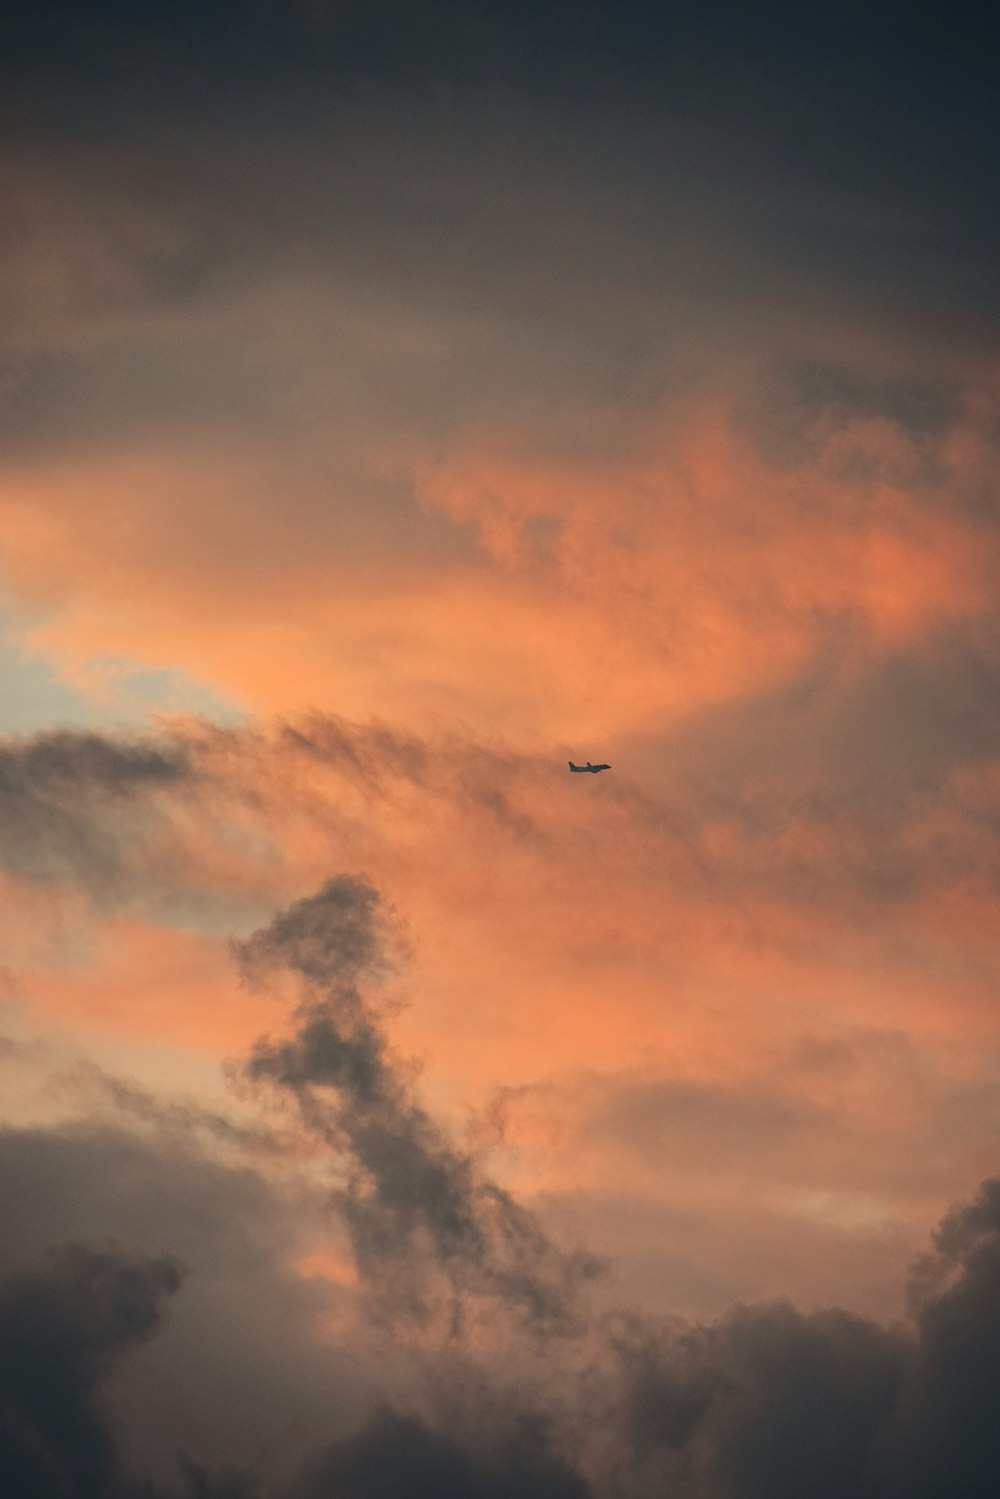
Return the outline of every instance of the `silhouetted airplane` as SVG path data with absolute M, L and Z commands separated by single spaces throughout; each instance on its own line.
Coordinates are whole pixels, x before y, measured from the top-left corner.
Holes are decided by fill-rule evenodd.
M 610 764 L 601 764 L 595 765 L 588 761 L 585 766 L 579 766 L 568 761 L 570 771 L 578 773 L 597 773 L 611 768 Z

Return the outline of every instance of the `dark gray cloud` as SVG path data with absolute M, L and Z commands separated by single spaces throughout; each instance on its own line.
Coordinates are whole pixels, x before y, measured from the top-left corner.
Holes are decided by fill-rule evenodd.
M 472 423 L 512 423 L 538 443 L 584 445 L 626 410 L 648 410 L 679 390 L 724 384 L 733 371 L 791 359 L 808 394 L 847 326 L 880 328 L 896 351 L 883 356 L 912 398 L 894 406 L 912 421 L 970 373 L 968 359 L 916 373 L 921 347 L 988 357 L 997 228 L 989 191 L 969 192 L 984 167 L 961 143 L 958 123 L 976 89 L 914 112 L 907 145 L 902 96 L 916 74 L 889 67 L 890 110 L 869 74 L 874 114 L 866 130 L 844 128 L 848 114 L 829 92 L 785 75 L 797 16 L 788 6 L 779 49 L 762 55 L 728 4 L 725 23 L 692 36 L 693 10 L 631 56 L 665 65 L 670 81 L 638 108 L 635 77 L 614 48 L 633 30 L 614 7 L 599 5 L 601 45 L 588 55 L 578 6 L 568 27 L 542 26 L 582 86 L 567 93 L 551 63 L 533 88 L 512 61 L 448 86 L 449 52 L 497 63 L 505 36 L 537 67 L 536 13 L 499 6 L 454 7 L 415 47 L 407 7 L 387 6 L 365 49 L 338 7 L 294 9 L 233 4 L 216 54 L 216 27 L 199 11 L 187 16 L 205 40 L 182 45 L 182 6 L 162 25 L 114 11 L 109 44 L 95 16 L 81 32 L 64 10 L 42 25 L 35 58 L 64 56 L 77 82 L 53 90 L 25 60 L 6 97 L 27 93 L 31 107 L 12 105 L 4 187 L 11 204 L 4 241 L 7 398 L 0 415 L 6 450 L 28 460 L 168 440 L 174 454 L 192 437 L 237 435 L 241 449 L 286 435 L 280 467 L 286 549 L 307 525 L 309 543 L 365 549 L 365 527 L 333 495 L 350 487 L 370 533 L 405 526 L 407 548 L 445 549 L 448 527 L 415 508 L 408 479 L 371 463 L 370 450 L 435 449 Z M 868 410 L 884 391 L 857 339 L 858 359 L 825 398 Z M 200 69 L 255 56 L 271 70 L 230 90 L 196 83 Z M 274 505 L 241 485 L 238 524 L 244 536 L 265 527 Z M 232 545 L 217 502 L 196 505 L 204 547 Z M 118 56 L 121 77 L 87 83 L 87 65 Z M 143 89 L 136 81 L 172 57 L 180 74 Z M 288 45 L 253 32 L 266 9 Z M 952 29 L 924 59 L 940 72 Z M 843 85 L 861 84 L 853 44 Z M 933 151 L 916 144 L 933 118 Z M 408 66 L 381 71 L 388 50 Z M 826 38 L 821 68 L 837 53 Z
M 1000 1466 L 1000 1432 L 992 1415 L 1000 1374 L 1000 1179 L 984 1181 L 975 1199 L 950 1211 L 935 1233 L 935 1254 L 917 1264 L 912 1287 L 917 1305 L 918 1343 L 911 1378 L 899 1405 L 888 1446 L 887 1465 L 893 1481 L 888 1492 L 911 1499 L 928 1499 L 946 1492 L 967 1499 L 984 1499 L 994 1490 Z
M 913 1267 L 911 1322 L 892 1329 L 837 1309 L 806 1313 L 785 1302 L 740 1307 L 703 1324 L 631 1313 L 589 1318 L 573 1297 L 581 1265 L 558 1254 L 526 1212 L 485 1179 L 419 1104 L 380 1027 L 379 980 L 391 971 L 393 924 L 371 887 L 344 876 L 284 911 L 239 948 L 244 967 L 259 979 L 287 970 L 302 987 L 292 1037 L 259 1043 L 248 1070 L 289 1095 L 347 1175 L 337 1199 L 364 1270 L 385 1287 L 427 1297 L 434 1268 L 456 1298 L 499 1300 L 519 1312 L 496 1342 L 472 1319 L 452 1319 L 444 1338 L 406 1347 L 406 1324 L 341 1317 L 336 1348 L 316 1344 L 315 1321 L 337 1304 L 288 1273 L 304 1228 L 319 1226 L 316 1193 L 268 1181 L 261 1165 L 226 1166 L 207 1153 L 221 1134 L 203 1119 L 112 1088 L 107 1097 L 147 1132 L 140 1137 L 115 1122 L 0 1133 L 6 1232 L 0 1256 L 0 1481 L 24 1499 L 418 1499 L 643 1499 L 667 1492 L 689 1499 L 941 1499 L 987 1499 L 1000 1464 L 994 1400 L 1000 1373 L 1000 1182 L 992 1179 L 940 1223 L 930 1252 Z M 536 1333 L 572 1325 L 577 1337 L 539 1344 Z M 659 1102 L 646 1091 L 630 1101 L 643 1110 Z M 46 1254 L 45 1245 L 69 1235 L 75 1242 Z M 225 1134 L 227 1149 L 257 1142 Z
M 295 1030 L 290 1039 L 260 1039 L 244 1067 L 246 1077 L 287 1093 L 295 1102 L 305 1125 L 332 1146 L 345 1176 L 333 1199 L 349 1233 L 359 1271 L 381 1303 L 426 1313 L 429 1270 L 443 1276 L 452 1298 L 452 1316 L 462 1317 L 466 1297 L 490 1296 L 522 1316 L 539 1332 L 567 1332 L 578 1325 L 577 1294 L 598 1266 L 590 1256 L 560 1251 L 512 1195 L 480 1174 L 473 1159 L 450 1143 L 440 1127 L 417 1100 L 401 1063 L 392 1054 L 368 989 L 387 971 L 389 926 L 376 891 L 358 879 L 342 875 L 279 914 L 270 925 L 235 947 L 246 976 L 259 980 L 275 969 L 291 971 L 302 983 Z
M 217 1159 L 205 1131 L 171 1116 L 164 1127 L 151 1122 L 141 1135 L 118 1119 L 0 1132 L 4 1230 L 0 1252 L 0 1272 L 8 1276 L 38 1261 L 47 1246 L 66 1237 L 98 1244 L 110 1234 L 137 1255 L 185 1265 L 188 1275 L 159 1336 L 133 1351 L 120 1367 L 110 1361 L 100 1369 L 102 1389 L 117 1411 L 124 1434 L 121 1445 L 127 1464 L 166 1485 L 176 1470 L 178 1453 L 185 1451 L 213 1472 L 250 1465 L 270 1478 L 354 1422 L 370 1374 L 362 1349 L 348 1360 L 317 1333 L 343 1300 L 328 1282 L 303 1279 L 292 1267 L 301 1255 L 330 1239 L 318 1199 L 289 1162 L 282 1162 L 279 1185 L 263 1166 Z
M 27 739 L 5 738 L 2 744 L 2 785 L 6 797 L 23 795 L 28 788 L 41 794 L 48 792 L 66 798 L 83 788 L 90 792 L 103 791 L 111 795 L 126 795 L 131 788 L 174 778 L 184 770 L 184 762 L 179 752 L 168 753 L 162 744 L 149 741 L 113 740 L 99 734 L 52 731 Z
M 631 98 L 634 112 L 710 113 L 733 125 L 754 120 L 787 129 L 786 152 L 809 153 L 818 166 L 853 166 L 858 176 L 879 173 L 900 197 L 922 177 L 940 183 L 951 166 L 964 186 L 982 170 L 991 127 L 988 107 L 990 12 L 986 5 L 969 4 L 950 23 L 930 12 L 916 16 L 893 4 L 847 6 L 836 14 L 777 3 L 750 15 L 734 0 L 664 8 L 650 0 L 598 1 L 583 8 L 563 0 L 540 9 L 518 0 L 437 1 L 415 10 L 399 0 L 343 4 L 221 1 L 208 12 L 190 2 L 139 12 L 118 0 L 95 4 L 84 23 L 70 3 L 16 1 L 6 8 L 3 35 L 6 91 L 35 98 L 37 114 L 20 125 L 63 124 L 97 95 L 90 133 L 103 132 L 117 112 L 140 118 L 154 112 L 203 109 L 209 96 L 232 96 L 246 110 L 251 91 L 341 93 L 360 84 L 445 90 L 487 86 L 558 102 L 562 108 Z
M 113 1492 L 119 1479 L 117 1445 L 103 1401 L 103 1386 L 120 1357 L 156 1331 L 165 1299 L 179 1289 L 182 1269 L 174 1259 L 115 1248 L 96 1249 L 78 1243 L 51 1250 L 41 1267 L 13 1271 L 0 1286 L 0 1469 L 7 1492 L 25 1499 L 102 1499 Z
M 503 1415 L 475 1433 L 436 1430 L 423 1420 L 384 1407 L 376 1411 L 365 1428 L 328 1450 L 321 1459 L 302 1474 L 288 1494 L 288 1499 L 396 1499 L 536 1499 L 587 1499 L 591 1489 L 553 1444 L 552 1434 L 545 1420 L 530 1413 L 512 1417 Z
M 903 1387 L 907 1355 L 906 1341 L 874 1324 L 836 1310 L 805 1316 L 790 1306 L 779 1305 L 738 1309 L 709 1327 L 675 1330 L 659 1337 L 642 1327 L 625 1327 L 614 1343 L 622 1364 L 622 1427 L 639 1464 L 638 1494 L 676 1483 L 678 1492 L 706 1496 L 722 1493 L 745 1499 L 787 1499 L 806 1493 L 829 1499 L 875 1493 L 880 1439 Z
M 807 1492 L 828 1499 L 954 1495 L 958 1499 L 983 1499 L 995 1489 L 1000 1447 L 993 1411 L 1000 1355 L 1000 1185 L 990 1180 L 971 1203 L 951 1211 L 935 1235 L 935 1252 L 918 1263 L 914 1271 L 915 1325 L 893 1329 L 835 1310 L 805 1315 L 788 1304 L 738 1308 L 709 1325 L 656 1327 L 650 1320 L 625 1319 L 611 1328 L 609 1343 L 618 1361 L 618 1438 L 627 1444 L 635 1463 L 625 1491 L 639 1495 L 664 1490 L 706 1498 L 722 1493 L 741 1499 L 789 1499 Z
M 547 1389 L 514 1384 L 503 1367 L 510 1350 L 458 1374 L 429 1351 L 411 1374 L 412 1410 L 378 1400 L 365 1420 L 330 1439 L 313 1428 L 314 1453 L 291 1478 L 238 1472 L 184 1457 L 176 1477 L 129 1480 L 121 1391 L 110 1379 L 116 1364 L 157 1329 L 165 1298 L 179 1289 L 181 1276 L 175 1259 L 122 1248 L 66 1246 L 35 1265 L 8 1273 L 0 1288 L 2 1426 L 0 1430 L 0 1473 L 12 1492 L 30 1499 L 115 1499 L 132 1495 L 227 1499 L 266 1493 L 280 1499 L 515 1499 L 585 1499 L 589 1495 L 641 1499 L 666 1492 L 696 1499 L 796 1499 L 805 1492 L 824 1499 L 984 1498 L 994 1492 L 998 1455 L 994 1402 L 1000 1352 L 1000 1185 L 991 1180 L 970 1205 L 952 1211 L 937 1234 L 935 1252 L 922 1266 L 915 1324 L 895 1331 L 835 1309 L 807 1315 L 784 1303 L 738 1308 L 709 1324 L 689 1325 L 620 1314 L 594 1330 L 586 1357 L 551 1368 Z M 246 1371 L 229 1357 L 229 1377 L 239 1385 Z
M 163 736 L 142 740 L 80 732 L 52 731 L 29 738 L 4 738 L 0 743 L 0 863 L 15 874 L 74 879 L 96 891 L 120 884 L 124 869 L 132 863 L 135 843 L 147 839 L 156 821 L 156 794 L 169 791 L 192 772 L 183 744 Z
M 317 1452 L 293 1478 L 269 1482 L 182 1457 L 177 1477 L 129 1480 L 120 1385 L 116 1413 L 110 1400 L 115 1366 L 158 1328 L 165 1299 L 179 1289 L 182 1277 L 175 1258 L 116 1247 L 64 1246 L 34 1265 L 8 1272 L 0 1287 L 2 1425 L 0 1471 L 11 1492 L 29 1499 L 115 1499 L 128 1495 L 228 1499 L 272 1492 L 284 1499 L 422 1499 L 431 1493 L 449 1499 L 585 1499 L 586 1494 L 644 1496 L 668 1491 L 698 1499 L 795 1499 L 805 1491 L 822 1499 L 863 1499 L 880 1495 L 978 1499 L 993 1492 L 998 1456 L 993 1404 L 1000 1350 L 1000 1185 L 989 1181 L 973 1203 L 950 1214 L 937 1234 L 933 1260 L 924 1265 L 915 1329 L 892 1331 L 837 1310 L 805 1315 L 786 1304 L 738 1308 L 712 1324 L 690 1326 L 619 1315 L 602 1328 L 585 1367 L 568 1365 L 558 1372 L 561 1400 L 504 1392 L 501 1368 L 478 1370 L 449 1396 L 447 1376 L 415 1392 L 424 1415 L 380 1404 L 360 1426 L 326 1442 L 314 1428 Z M 230 1344 L 225 1350 L 229 1378 L 238 1386 L 247 1373 Z

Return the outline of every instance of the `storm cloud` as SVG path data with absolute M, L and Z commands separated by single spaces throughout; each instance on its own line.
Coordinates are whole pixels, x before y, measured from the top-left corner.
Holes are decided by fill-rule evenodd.
M 578 1499 L 675 1493 L 695 1499 L 792 1499 L 806 1490 L 822 1499 L 864 1499 L 878 1495 L 979 1499 L 993 1492 L 999 1457 L 992 1413 L 1000 1348 L 1000 1185 L 989 1180 L 972 1202 L 954 1209 L 941 1224 L 931 1251 L 914 1269 L 914 1321 L 891 1329 L 837 1309 L 805 1314 L 787 1303 L 738 1307 L 711 1323 L 691 1324 L 621 1312 L 592 1325 L 584 1345 L 548 1346 L 548 1379 L 519 1377 L 516 1346 L 492 1357 L 473 1348 L 425 1349 L 388 1399 L 375 1393 L 370 1413 L 324 1441 L 321 1423 L 310 1422 L 311 1452 L 291 1476 L 268 1474 L 181 1452 L 174 1475 L 138 1480 L 129 1425 L 135 1416 L 113 1376 L 158 1330 L 168 1297 L 180 1304 L 192 1289 L 175 1257 L 116 1246 L 65 1245 L 6 1273 L 0 1292 L 3 1479 L 27 1499 L 117 1499 L 125 1495 L 268 1496 L 285 1499 L 422 1499 L 433 1493 L 452 1499 Z M 245 1356 L 236 1361 L 223 1348 L 237 1400 L 251 1399 Z M 371 1331 L 345 1325 L 340 1336 L 361 1351 Z
M 144 1118 L 141 1126 L 122 1108 L 42 1127 L 3 1130 L 0 1137 L 4 1230 L 0 1271 L 13 1296 L 34 1285 L 48 1262 L 48 1247 L 70 1237 L 104 1265 L 179 1265 L 179 1288 L 156 1336 L 121 1341 L 87 1367 L 118 1472 L 146 1477 L 170 1492 L 182 1457 L 215 1475 L 247 1467 L 272 1481 L 291 1470 L 306 1452 L 348 1430 L 361 1418 L 370 1381 L 369 1351 L 334 1347 L 320 1331 L 343 1312 L 350 1293 L 295 1268 L 319 1237 L 330 1240 L 320 1198 L 296 1169 L 294 1157 L 271 1163 L 251 1149 L 240 1155 L 232 1137 L 220 1142 L 177 1108 L 165 1120 Z M 52 1317 L 74 1315 L 64 1294 Z M 61 1249 L 53 1262 L 63 1282 L 68 1274 Z M 38 1331 L 39 1357 L 52 1344 Z M 67 1083 L 57 1076 L 53 1084 L 66 1096 Z
M 362 1430 L 327 1451 L 320 1460 L 306 1470 L 290 1492 L 287 1499 L 325 1499 L 328 1494 L 349 1499 L 483 1499 L 588 1499 L 590 1488 L 554 1446 L 547 1421 L 532 1413 L 494 1417 L 473 1433 L 451 1434 L 387 1407 L 381 1407 Z
M 40 1267 L 13 1271 L 0 1285 L 0 1468 L 9 1491 L 30 1499 L 102 1499 L 116 1490 L 119 1478 L 117 1450 L 102 1387 L 120 1357 L 156 1331 L 166 1298 L 178 1290 L 183 1275 L 177 1261 L 118 1249 L 69 1244 L 50 1252 Z

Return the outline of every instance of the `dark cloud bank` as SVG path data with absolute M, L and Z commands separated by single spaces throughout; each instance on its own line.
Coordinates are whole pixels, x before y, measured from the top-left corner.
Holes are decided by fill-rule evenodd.
M 167 439 L 172 449 L 194 432 L 294 433 L 293 451 L 308 447 L 338 483 L 283 482 L 284 496 L 312 550 L 320 533 L 360 549 L 367 528 L 338 520 L 330 489 L 363 487 L 365 517 L 427 537 L 430 520 L 414 511 L 409 485 L 372 472 L 367 449 L 391 449 L 407 431 L 432 453 L 458 429 L 510 422 L 548 444 L 606 427 L 609 408 L 648 410 L 734 356 L 795 355 L 799 396 L 933 408 L 956 373 L 939 349 L 952 348 L 960 387 L 996 349 L 995 108 L 985 5 L 935 19 L 880 5 L 831 10 L 785 6 L 610 4 L 272 4 L 74 5 L 15 0 L 0 16 L 0 117 L 9 143 L 0 160 L 10 210 L 0 242 L 4 446 L 27 461 Z M 888 391 L 864 382 L 870 328 L 892 333 Z M 238 538 L 223 534 L 220 553 L 268 523 L 243 496 Z M 843 327 L 864 331 L 853 354 L 845 357 Z M 446 529 L 436 523 L 428 545 L 441 551 Z M 197 510 L 204 548 L 212 531 Z M 290 286 L 306 300 L 286 307 Z
M 251 1167 L 213 1164 L 176 1136 L 128 1133 L 121 1124 L 3 1133 L 0 1143 L 12 1233 L 0 1261 L 0 1474 L 4 1493 L 38 1499 L 475 1499 L 673 1495 L 701 1499 L 876 1499 L 974 1499 L 995 1493 L 1000 1466 L 1000 1182 L 991 1181 L 941 1223 L 931 1251 L 913 1268 L 910 1325 L 891 1329 L 836 1309 L 807 1315 L 784 1303 L 737 1308 L 708 1325 L 588 1313 L 584 1286 L 594 1264 L 550 1241 L 537 1222 L 453 1143 L 420 1103 L 406 1068 L 391 1052 L 380 1017 L 379 983 L 391 966 L 392 924 L 372 887 L 345 875 L 285 910 L 236 950 L 253 982 L 278 975 L 297 984 L 297 1007 L 287 1036 L 261 1039 L 240 1069 L 244 1080 L 288 1102 L 337 1166 L 333 1205 L 350 1238 L 360 1278 L 353 1318 L 332 1350 L 309 1343 L 308 1321 L 322 1310 L 279 1266 L 286 1249 L 276 1192 Z M 308 1451 L 283 1473 L 262 1452 L 259 1438 L 299 1402 L 306 1418 Z M 146 1422 L 182 1449 L 174 1474 L 140 1477 L 143 1445 L 131 1428 Z M 223 1403 L 241 1435 L 220 1442 L 216 1407 Z M 175 1416 L 180 1390 L 192 1392 L 188 1433 Z M 75 1240 L 42 1250 L 62 1226 Z M 201 1297 L 197 1318 L 185 1320 L 185 1301 Z M 153 1357 L 173 1339 L 169 1360 Z

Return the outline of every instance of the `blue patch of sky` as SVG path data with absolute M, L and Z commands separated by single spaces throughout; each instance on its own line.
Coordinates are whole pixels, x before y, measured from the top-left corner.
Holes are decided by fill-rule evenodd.
M 244 717 L 237 706 L 209 687 L 178 669 L 152 668 L 125 656 L 98 656 L 88 661 L 72 683 L 61 677 L 56 661 L 32 650 L 26 634 L 26 621 L 16 611 L 0 608 L 0 734 L 31 734 L 54 728 L 100 729 L 141 728 L 159 714 L 191 714 L 228 724 L 239 722 Z

